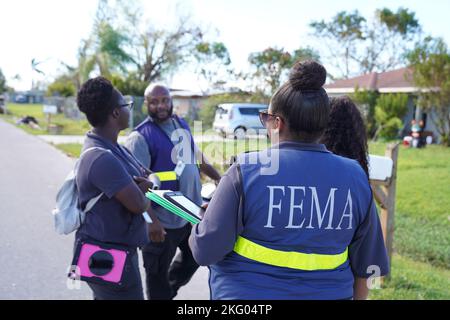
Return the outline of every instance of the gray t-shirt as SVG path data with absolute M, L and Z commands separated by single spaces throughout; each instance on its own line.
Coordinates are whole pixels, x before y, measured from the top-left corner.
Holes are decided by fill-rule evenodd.
M 141 215 L 134 214 L 126 209 L 115 197 L 118 192 L 133 182 L 132 176 L 144 176 L 137 166 L 132 165 L 133 159 L 121 148 L 92 133 L 88 133 L 86 139 L 83 150 L 94 147 L 102 148 L 90 151 L 81 159 L 76 180 L 81 207 L 84 208 L 89 200 L 104 192 L 101 198 L 87 215 L 84 222 L 77 233 L 77 239 L 86 237 L 102 242 L 123 244 L 135 247 L 139 247 L 148 243 L 148 238 L 145 221 Z
M 202 205 L 201 190 L 201 185 L 199 169 L 195 163 L 185 163 L 186 165 L 179 179 L 180 191 L 198 205 Z M 151 168 L 151 151 L 144 137 L 138 131 L 133 131 L 128 137 L 125 146 L 146 168 Z M 186 225 L 187 221 L 170 212 L 159 206 L 155 210 L 158 218 L 166 229 L 177 229 Z M 175 147 L 179 142 L 179 136 L 175 130 L 182 128 L 176 120 L 169 119 L 166 121 L 157 125 L 168 135 Z M 190 147 L 189 149 L 191 153 L 191 159 L 195 159 L 195 154 L 198 150 L 197 146 L 194 146 L 194 153 Z M 182 158 L 180 154 L 178 158 Z

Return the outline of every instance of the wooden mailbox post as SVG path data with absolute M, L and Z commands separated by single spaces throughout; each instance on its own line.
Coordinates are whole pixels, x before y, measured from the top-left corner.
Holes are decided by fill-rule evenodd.
M 397 164 L 399 150 L 399 143 L 388 144 L 384 157 L 371 156 L 370 163 L 373 167 L 371 167 L 370 181 L 374 196 L 381 208 L 381 213 L 380 217 L 384 240 L 387 250 L 390 264 L 392 257 L 393 249 L 394 227 L 395 200 L 396 196 Z
M 53 105 L 43 105 L 43 112 L 47 117 L 47 132 L 51 131 L 50 130 L 51 120 L 52 115 L 56 115 L 57 113 L 57 106 Z

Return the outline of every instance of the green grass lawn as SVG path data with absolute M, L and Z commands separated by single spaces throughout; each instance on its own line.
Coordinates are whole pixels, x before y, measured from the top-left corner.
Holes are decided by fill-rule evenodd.
M 415 260 L 450 269 L 450 148 L 433 145 L 423 149 L 411 149 L 401 147 L 399 157 L 396 208 L 396 228 L 394 248 L 397 253 Z M 379 148 L 375 153 L 382 154 L 385 152 L 378 152 Z
M 65 153 L 71 157 L 76 158 L 77 158 L 80 156 L 82 145 L 80 144 L 59 144 L 57 145 L 53 145 L 57 148 L 61 150 Z
M 370 299 L 450 299 L 450 148 L 432 145 L 424 149 L 410 149 L 400 146 L 398 166 L 398 176 L 395 221 L 394 250 L 391 279 L 386 281 L 381 290 L 372 290 Z M 216 167 L 223 172 L 227 166 L 224 162 L 228 162 L 230 156 L 248 150 L 258 150 L 268 145 L 264 139 L 260 141 L 245 141 L 218 143 L 204 143 L 200 146 L 209 159 L 213 159 Z M 384 155 L 387 143 L 370 143 L 370 154 Z M 79 155 L 81 145 L 60 145 L 58 147 L 75 157 Z
M 48 122 L 47 117 L 43 112 L 43 106 L 40 104 L 7 104 L 7 110 L 12 114 L 6 115 L 0 115 L 1 118 L 11 123 L 15 124 L 17 120 L 25 116 L 30 116 L 35 117 L 38 122 L 41 129 L 33 129 L 25 125 L 19 126 L 27 132 L 34 135 L 46 135 L 50 133 L 47 130 L 47 124 Z M 85 120 L 74 120 L 66 118 L 63 114 L 51 115 L 51 124 L 62 126 L 62 130 L 61 135 L 84 135 L 90 128 L 89 123 Z
M 43 112 L 43 105 L 39 104 L 7 104 L 7 110 L 11 113 L 8 115 L 0 115 L 0 118 L 5 120 L 10 123 L 16 124 L 16 121 L 26 116 L 31 116 L 36 118 L 39 123 L 40 129 L 34 129 L 26 125 L 20 125 L 19 127 L 28 133 L 34 135 L 44 135 L 55 134 L 47 132 L 47 127 L 48 121 L 47 117 Z M 57 135 L 85 135 L 91 128 L 90 124 L 85 120 L 75 120 L 66 118 L 64 114 L 51 115 L 51 124 L 61 126 L 63 130 Z M 131 131 L 130 129 L 122 130 L 120 135 L 126 135 Z
M 441 268 L 425 263 L 416 261 L 412 258 L 408 258 L 401 255 L 395 254 L 393 257 L 391 279 L 387 281 L 383 284 L 382 289 L 376 290 L 371 290 L 369 298 L 373 300 L 447 300 L 450 298 L 450 273 L 449 269 Z

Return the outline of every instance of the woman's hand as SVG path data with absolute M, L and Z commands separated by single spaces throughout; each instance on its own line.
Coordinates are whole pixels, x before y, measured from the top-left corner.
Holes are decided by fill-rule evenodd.
M 153 183 L 151 182 L 146 178 L 142 177 L 138 177 L 134 176 L 133 178 L 136 183 L 144 194 L 148 192 L 148 190 L 153 188 Z
M 160 243 L 165 241 L 165 235 L 167 234 L 163 226 L 158 219 L 153 219 L 153 223 L 149 224 L 148 227 L 149 237 L 151 241 L 156 243 Z

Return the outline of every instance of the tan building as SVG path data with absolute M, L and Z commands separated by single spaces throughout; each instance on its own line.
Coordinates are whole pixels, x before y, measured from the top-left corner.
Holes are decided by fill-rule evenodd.
M 185 90 L 171 89 L 171 94 L 173 99 L 174 109 L 174 113 L 182 117 L 190 118 L 188 119 L 193 120 L 198 119 L 198 113 L 204 102 L 207 98 L 209 97 L 201 93 L 189 91 Z

